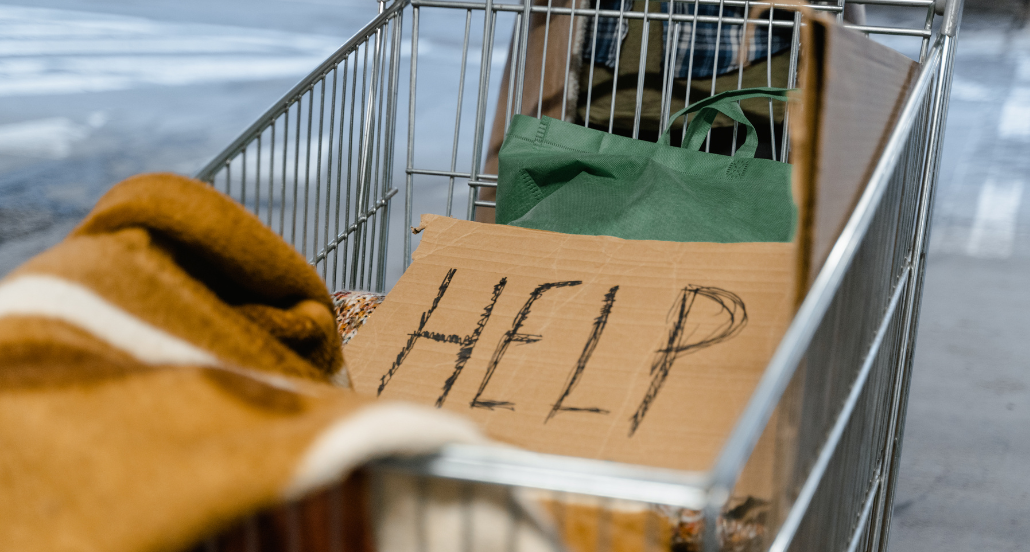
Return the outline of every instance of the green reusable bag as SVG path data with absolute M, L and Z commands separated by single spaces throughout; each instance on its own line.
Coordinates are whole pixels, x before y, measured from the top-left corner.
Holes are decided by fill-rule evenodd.
M 758 141 L 757 133 L 736 102 L 748 98 L 769 98 L 786 101 L 788 89 L 754 88 L 725 92 L 697 102 L 675 114 L 657 143 L 632 139 L 545 117 L 514 116 L 500 151 L 496 205 L 496 223 L 565 233 L 614 236 L 629 239 L 693 242 L 785 242 L 793 240 L 798 212 L 791 195 L 791 165 L 754 157 Z M 717 113 L 725 114 L 746 128 L 746 140 L 733 157 L 698 151 Z M 671 125 L 679 116 L 697 111 L 687 128 L 681 148 L 669 146 Z

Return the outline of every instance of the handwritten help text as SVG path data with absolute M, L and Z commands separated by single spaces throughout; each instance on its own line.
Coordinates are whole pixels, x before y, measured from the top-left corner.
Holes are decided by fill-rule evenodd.
M 629 436 L 633 435 L 641 424 L 664 384 L 674 364 L 684 356 L 731 339 L 739 334 L 747 324 L 746 308 L 740 297 L 733 293 L 719 288 L 688 285 L 680 290 L 670 309 L 668 336 L 660 349 L 656 350 L 650 368 L 651 382 L 630 420 Z M 408 333 L 408 339 L 388 370 L 380 379 L 377 394 L 381 394 L 421 339 L 458 346 L 453 370 L 443 384 L 440 395 L 435 402 L 436 407 L 442 407 L 469 360 L 507 284 L 507 278 L 502 278 L 493 288 L 490 300 L 483 308 L 476 324 L 468 335 L 442 333 L 426 329 L 433 315 L 447 291 L 457 271 L 452 267 L 445 276 L 429 308 L 421 314 L 417 330 Z M 542 335 L 524 333 L 522 329 L 530 315 L 533 305 L 553 289 L 578 286 L 584 282 L 577 280 L 541 283 L 533 290 L 494 349 L 476 393 L 469 404 L 470 408 L 500 409 L 515 410 L 515 404 L 510 401 L 484 397 L 491 379 L 512 343 L 531 344 L 545 339 Z M 547 416 L 542 420 L 545 424 L 561 412 L 583 412 L 606 415 L 611 411 L 598 406 L 572 406 L 567 403 L 573 391 L 582 380 L 589 361 L 602 337 L 609 319 L 614 311 L 619 288 L 616 284 L 603 297 L 598 315 L 593 322 L 591 332 L 575 364 L 571 369 Z M 716 306 L 720 319 L 713 329 L 700 336 L 688 329 L 688 322 L 697 301 L 710 301 Z

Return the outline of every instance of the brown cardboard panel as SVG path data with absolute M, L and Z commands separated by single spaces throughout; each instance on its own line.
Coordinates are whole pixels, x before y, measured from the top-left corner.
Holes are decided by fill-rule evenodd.
M 847 221 L 873 170 L 918 70 L 918 65 L 894 50 L 874 42 L 860 33 L 841 27 L 828 17 L 810 13 L 809 22 L 803 29 L 802 52 L 799 75 L 802 89 L 801 117 L 791 120 L 795 194 L 800 206 L 799 247 L 805 254 L 799 256 L 806 278 L 799 280 L 801 296 L 818 273 Z M 772 527 L 779 526 L 798 492 L 797 472 L 797 429 L 801 403 L 796 396 L 804 385 L 805 371 L 821 369 L 802 362 L 761 440 L 775 440 L 774 446 L 760 444 L 744 469 L 738 488 L 748 487 L 752 481 L 764 482 L 769 472 L 768 461 L 774 462 L 772 488 L 782 491 L 772 499 Z M 769 458 L 762 456 L 773 447 L 776 452 Z
M 863 34 L 826 21 L 816 20 L 817 33 L 823 35 L 818 100 L 819 104 L 814 141 L 813 176 L 815 195 L 812 211 L 812 260 L 810 280 L 818 273 L 853 209 L 872 172 L 917 73 L 918 64 L 892 49 L 870 40 Z
M 470 415 L 495 438 L 536 451 L 688 470 L 708 469 L 743 409 L 794 311 L 797 274 L 797 246 L 789 243 L 712 244 L 633 241 L 609 237 L 569 235 L 463 221 L 426 214 L 422 239 L 411 266 L 348 348 L 346 361 L 357 392 L 436 405 Z
M 801 32 L 801 47 L 799 55 L 799 101 L 792 104 L 789 118 L 792 173 L 792 191 L 799 210 L 798 231 L 795 240 L 798 245 L 798 270 L 800 274 L 809 275 L 813 264 L 812 255 L 814 208 L 815 194 L 813 190 L 815 179 L 815 144 L 819 117 L 825 42 L 824 25 L 820 24 L 821 15 L 808 11 L 805 18 L 812 23 L 803 26 Z M 807 292 L 809 281 L 807 276 L 797 280 L 796 295 L 800 302 Z

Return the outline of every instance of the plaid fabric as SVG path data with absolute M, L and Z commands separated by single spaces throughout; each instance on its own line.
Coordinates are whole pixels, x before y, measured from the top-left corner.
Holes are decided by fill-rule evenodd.
M 676 78 L 684 78 L 690 73 L 695 77 L 710 77 L 714 74 L 719 75 L 738 69 L 741 57 L 740 48 L 745 30 L 745 25 L 697 21 L 692 68 L 690 56 L 693 23 L 681 23 L 674 59 L 674 73 Z M 593 40 L 594 21 L 588 22 L 583 59 L 589 62 L 592 55 L 595 63 L 602 64 L 614 69 L 617 55 L 616 35 L 619 41 L 624 40 L 628 32 L 628 19 L 623 19 L 620 29 L 619 17 L 597 17 L 597 42 Z M 780 52 L 790 47 L 792 34 L 790 28 L 777 28 L 772 31 L 771 50 L 767 26 L 753 26 L 746 30 L 755 32 L 744 57 L 747 64 L 768 55 Z M 620 2 L 624 10 L 630 11 L 633 0 L 599 0 L 601 10 L 620 10 Z M 673 2 L 675 14 L 694 14 L 694 2 L 687 1 Z M 698 15 L 718 17 L 720 10 L 720 5 L 698 5 Z M 745 8 L 722 6 L 723 17 L 741 18 Z M 668 2 L 660 2 L 661 13 L 668 13 Z M 668 22 L 663 22 L 663 35 L 668 36 Z M 592 52 L 596 43 L 596 55 Z

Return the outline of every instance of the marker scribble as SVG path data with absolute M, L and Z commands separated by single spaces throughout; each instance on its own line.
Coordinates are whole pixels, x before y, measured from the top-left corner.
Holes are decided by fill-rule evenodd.
M 489 409 L 500 408 L 514 410 L 514 403 L 507 401 L 499 401 L 480 399 L 483 393 L 510 344 L 514 342 L 521 343 L 533 343 L 541 340 L 543 336 L 537 335 L 520 333 L 519 331 L 529 315 L 533 305 L 543 294 L 552 289 L 581 285 L 583 281 L 565 281 L 541 284 L 535 288 L 522 308 L 515 317 L 511 329 L 502 336 L 492 356 L 483 379 L 475 396 L 470 403 L 470 408 L 485 408 Z
M 680 292 L 670 314 L 674 314 L 674 322 L 665 347 L 659 350 L 650 370 L 652 378 L 648 391 L 632 417 L 629 435 L 633 435 L 642 422 L 650 406 L 656 398 L 664 383 L 673 365 L 678 358 L 727 340 L 739 334 L 748 322 L 745 306 L 741 298 L 732 292 L 712 287 L 702 287 L 689 285 Z M 692 342 L 687 341 L 694 335 L 695 331 L 686 332 L 687 322 L 698 296 L 706 298 L 716 303 L 725 315 L 725 320 L 702 339 Z
M 599 316 L 595 318 L 592 331 L 576 364 L 567 379 L 563 392 L 553 406 L 544 423 L 546 423 L 559 412 L 586 412 L 608 414 L 609 410 L 593 407 L 571 407 L 562 405 L 582 376 L 586 366 L 594 351 L 606 326 L 610 314 L 614 305 L 615 296 L 620 286 L 615 285 L 611 288 L 605 296 Z

